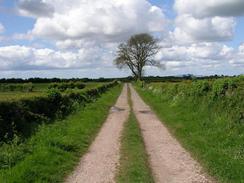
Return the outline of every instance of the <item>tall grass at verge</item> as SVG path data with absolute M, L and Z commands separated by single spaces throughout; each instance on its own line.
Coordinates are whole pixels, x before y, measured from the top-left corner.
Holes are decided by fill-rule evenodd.
M 85 153 L 105 120 L 110 107 L 114 104 L 121 90 L 121 84 L 110 89 L 103 94 L 95 101 L 86 105 L 86 106 L 78 109 L 64 120 L 54 122 L 53 124 L 48 124 L 42 125 L 34 135 L 24 143 L 18 143 L 18 141 L 14 142 L 6 147 L 2 146 L 0 152 L 0 157 L 5 157 L 6 159 L 0 159 L 0 183 L 25 183 L 36 182 L 49 183 L 62 182 L 67 175 L 74 169 L 75 165 L 79 162 L 79 158 Z M 2 156 L 4 152 L 6 156 Z M 4 161 L 6 165 L 2 165 Z
M 158 116 L 182 144 L 185 148 L 191 152 L 192 156 L 198 160 L 208 172 L 220 182 L 227 183 L 244 183 L 244 80 L 243 75 L 235 78 L 229 78 L 206 81 L 208 80 L 191 82 L 173 83 L 165 83 L 149 84 L 143 87 L 136 86 L 137 90 L 144 100 L 151 106 Z

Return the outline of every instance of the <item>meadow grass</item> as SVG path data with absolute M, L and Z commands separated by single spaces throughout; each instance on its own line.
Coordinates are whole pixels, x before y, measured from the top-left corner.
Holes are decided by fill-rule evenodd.
M 208 173 L 214 177 L 220 182 L 227 183 L 244 183 L 244 125 L 239 122 L 232 121 L 232 117 L 233 113 L 229 113 L 225 106 L 222 105 L 223 99 L 218 100 L 214 103 L 209 102 L 209 98 L 202 96 L 192 98 L 191 96 L 186 97 L 174 96 L 173 98 L 169 98 L 166 94 L 151 90 L 143 89 L 139 87 L 135 87 L 146 103 L 148 103 L 172 133 L 182 144 L 185 148 L 191 152 L 192 156 L 200 162 Z M 235 111 L 236 109 L 231 109 Z
M 143 140 L 139 126 L 134 114 L 133 111 L 130 111 L 129 119 L 128 120 L 125 124 L 121 140 L 121 148 L 120 167 L 117 174 L 117 182 L 124 183 L 150 183 L 154 182 L 151 170 L 148 161 Z M 131 107 L 130 95 L 129 96 L 129 101 Z
M 12 166 L 0 169 L 0 183 L 25 183 L 36 182 L 49 183 L 62 182 L 67 175 L 72 171 L 79 161 L 80 157 L 87 151 L 89 146 L 92 142 L 106 118 L 110 107 L 114 104 L 121 90 L 121 85 L 119 85 L 110 89 L 98 99 L 92 103 L 87 104 L 86 106 L 79 109 L 62 121 L 57 121 L 53 124 L 41 126 L 35 134 L 23 144 L 18 144 L 12 148 L 8 146 L 8 151 L 4 152 L 10 154 L 10 161 L 15 158 L 16 162 Z M 11 157 L 11 153 L 17 154 L 17 158 Z
M 15 101 L 23 99 L 27 99 L 31 98 L 44 96 L 47 95 L 48 87 L 52 84 L 50 83 L 33 83 L 33 91 L 29 92 L 25 91 L 0 91 L 0 102 L 3 101 Z M 107 84 L 110 82 L 88 82 L 83 84 L 87 85 L 86 86 L 82 91 L 90 90 L 91 89 L 96 88 L 105 84 Z M 69 91 L 75 91 L 79 92 L 82 90 L 80 89 L 69 89 Z M 23 84 L 15 84 L 18 85 L 25 85 Z
M 0 92 L 0 101 L 15 101 L 23 99 L 27 99 L 37 97 L 45 96 L 45 93 L 41 92 L 24 92 L 14 91 L 12 92 Z

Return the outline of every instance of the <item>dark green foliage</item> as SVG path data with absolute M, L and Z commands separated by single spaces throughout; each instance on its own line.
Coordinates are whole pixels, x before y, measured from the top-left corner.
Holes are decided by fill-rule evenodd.
M 57 89 L 61 91 L 64 91 L 68 89 L 82 89 L 86 87 L 86 85 L 84 83 L 80 82 L 75 82 L 69 81 L 71 82 L 59 83 L 54 83 L 50 84 L 48 88 L 51 89 Z
M 34 87 L 32 83 L 26 83 L 22 84 L 0 84 L 0 91 L 3 92 L 7 92 L 11 91 L 9 92 L 15 91 L 30 92 L 32 92 Z
M 193 156 L 197 158 L 207 170 L 221 182 L 228 183 L 244 183 L 244 99 L 244 76 L 211 80 L 193 81 L 187 81 L 176 83 L 153 83 L 141 90 L 138 86 L 138 90 L 143 97 L 153 108 L 158 115 L 165 123 L 171 131 L 186 148 L 191 151 Z
M 111 83 L 105 84 L 96 88 L 91 89 L 84 91 L 77 91 L 71 92 L 62 95 L 57 89 L 53 89 L 49 90 L 47 96 L 37 97 L 29 99 L 24 99 L 16 101 L 12 101 L 8 102 L 6 101 L 0 102 L 0 141 L 7 137 L 7 139 L 14 137 L 14 131 L 16 131 L 18 135 L 28 137 L 38 125 L 44 122 L 48 122 L 55 118 L 61 118 L 65 116 L 70 113 L 73 109 L 76 103 L 80 104 L 84 104 L 98 97 L 102 93 L 112 86 L 116 85 L 117 82 L 113 82 Z M 14 130 L 13 125 L 15 128 Z
M 73 113 L 62 120 L 57 120 L 50 124 L 44 124 L 38 127 L 37 132 L 24 141 L 16 135 L 11 142 L 3 143 L 0 147 L 0 183 L 31 183 L 36 182 L 49 183 L 64 182 L 64 178 L 72 171 L 79 161 L 79 159 L 87 150 L 106 118 L 110 108 L 115 102 L 121 90 L 121 86 L 117 86 L 112 89 L 110 89 L 103 94 L 93 102 L 89 103 L 85 107 L 79 106 Z

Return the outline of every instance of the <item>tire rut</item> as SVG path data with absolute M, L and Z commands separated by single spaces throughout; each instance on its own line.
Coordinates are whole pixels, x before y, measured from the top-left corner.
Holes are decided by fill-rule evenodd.
M 117 101 L 115 105 L 111 108 L 108 116 L 100 131 L 86 154 L 82 157 L 79 164 L 76 168 L 72 175 L 69 176 L 65 182 L 68 183 L 94 183 L 111 182 L 115 182 L 116 170 L 119 162 L 120 154 L 120 138 L 123 127 L 124 122 L 128 119 L 129 113 L 129 107 L 127 97 L 128 99 L 127 88 L 127 83 L 123 88 L 122 92 Z
M 139 123 L 142 133 L 147 152 L 149 156 L 149 160 L 156 182 L 163 183 L 211 183 L 215 181 L 206 174 L 204 172 L 201 167 L 180 144 L 176 139 L 172 137 L 168 130 L 152 111 L 148 105 L 146 105 L 131 85 L 130 84 L 131 95 L 133 107 L 133 110 Z

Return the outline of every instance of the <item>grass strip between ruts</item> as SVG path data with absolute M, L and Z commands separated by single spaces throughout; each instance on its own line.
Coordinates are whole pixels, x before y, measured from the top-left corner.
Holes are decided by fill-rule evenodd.
M 117 182 L 124 183 L 150 183 L 154 182 L 154 181 L 150 167 L 148 162 L 148 158 L 146 153 L 144 144 L 139 125 L 134 114 L 132 110 L 131 109 L 128 121 L 125 124 L 121 140 L 121 145 L 120 166 L 117 175 Z M 132 107 L 129 88 L 128 90 L 128 98 L 130 106 L 130 108 Z

